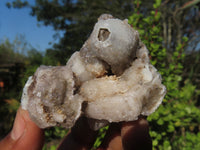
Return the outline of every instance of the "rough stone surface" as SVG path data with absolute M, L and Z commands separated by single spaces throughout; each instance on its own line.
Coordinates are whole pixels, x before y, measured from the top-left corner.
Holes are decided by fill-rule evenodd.
M 145 45 L 140 41 L 138 32 L 131 27 L 126 20 L 115 19 L 112 15 L 104 14 L 99 17 L 98 21 L 95 25 L 92 33 L 79 52 L 75 52 L 71 57 L 65 66 L 59 67 L 43 66 L 39 67 L 34 75 L 30 77 L 25 86 L 22 97 L 22 108 L 28 110 L 32 119 L 39 127 L 44 128 L 52 126 L 62 126 L 68 128 L 72 127 L 78 118 L 82 115 L 87 116 L 92 128 L 97 129 L 111 122 L 130 121 L 137 120 L 139 115 L 145 115 L 147 116 L 154 112 L 161 103 L 166 91 L 165 87 L 161 82 L 161 77 L 155 68 L 149 63 L 148 51 Z

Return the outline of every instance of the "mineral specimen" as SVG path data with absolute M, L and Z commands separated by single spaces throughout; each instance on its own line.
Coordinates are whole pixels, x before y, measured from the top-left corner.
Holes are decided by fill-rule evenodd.
M 161 82 L 161 77 L 155 68 L 149 63 L 148 51 L 145 45 L 140 40 L 138 32 L 131 27 L 126 20 L 123 21 L 115 18 L 109 14 L 100 15 L 100 17 L 95 25 L 92 33 L 79 52 L 75 52 L 71 57 L 65 66 L 51 67 L 53 66 L 42 66 L 38 68 L 36 72 L 27 82 L 24 88 L 21 102 L 22 108 L 28 110 L 31 118 L 39 127 L 44 128 L 52 126 L 62 126 L 68 128 L 72 127 L 78 118 L 83 115 L 88 117 L 94 129 L 97 129 L 109 122 L 132 121 L 137 119 L 139 115 L 145 115 L 147 116 L 154 112 L 161 103 L 166 92 L 166 88 Z

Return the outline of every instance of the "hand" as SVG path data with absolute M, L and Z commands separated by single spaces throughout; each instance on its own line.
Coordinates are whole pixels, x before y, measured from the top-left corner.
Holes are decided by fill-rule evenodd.
M 103 141 L 99 148 L 96 150 L 144 150 L 148 150 L 152 149 L 151 139 L 149 135 L 148 123 L 144 117 L 140 117 L 137 121 L 118 123 L 113 123 L 111 124 Z M 28 149 L 37 150 L 41 150 L 44 142 L 44 131 L 36 126 L 30 119 L 27 111 L 21 109 L 21 106 L 17 113 L 12 131 L 0 142 L 0 149 L 9 150 L 26 150 Z M 96 138 L 98 132 L 90 129 L 86 118 L 82 117 L 76 123 L 74 127 L 70 130 L 68 134 L 63 140 L 59 146 L 57 150 L 87 150 L 91 149 Z
M 12 131 L 0 142 L 0 149 L 3 150 L 30 150 L 28 149 L 35 150 L 41 150 L 44 142 L 44 132 L 31 121 L 29 116 L 28 112 L 24 110 L 20 107 L 17 112 L 13 127 Z

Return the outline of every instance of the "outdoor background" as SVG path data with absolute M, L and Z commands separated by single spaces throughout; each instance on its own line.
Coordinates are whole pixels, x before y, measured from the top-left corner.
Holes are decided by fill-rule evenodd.
M 80 49 L 84 42 L 89 36 L 98 17 L 103 13 L 109 13 L 118 18 L 123 19 L 127 18 L 131 26 L 139 32 L 142 40 L 150 51 L 150 55 L 151 63 L 156 66 L 163 78 L 163 83 L 167 88 L 167 93 L 162 104 L 157 111 L 148 117 L 150 125 L 150 132 L 153 142 L 153 148 L 156 150 L 200 150 L 200 50 L 200 0 L 37 0 L 33 1 L 15 0 L 2 0 L 0 4 L 10 11 L 15 11 L 17 17 L 17 12 L 24 11 L 23 14 L 35 20 L 42 30 L 36 27 L 32 27 L 26 32 L 11 34 L 17 30 L 17 24 L 12 24 L 4 25 L 5 30 L 2 31 L 0 23 L 0 140 L 11 130 L 16 111 L 20 104 L 20 100 L 23 87 L 28 77 L 33 74 L 38 66 L 42 65 L 65 65 L 72 53 Z M 46 141 L 43 150 L 49 149 L 54 150 L 62 137 L 66 135 L 67 131 L 62 128 L 56 127 L 45 130 Z M 99 136 L 93 147 L 97 147 L 100 143 L 108 127 L 99 130 Z M 25 31 L 29 25 L 29 20 L 23 20 L 22 28 Z M 18 20 L 13 14 L 13 18 L 18 24 L 22 20 Z M 7 18 L 4 13 L 5 17 L 1 18 L 2 25 Z M 2 32 L 6 30 L 6 25 L 9 29 L 6 32 Z

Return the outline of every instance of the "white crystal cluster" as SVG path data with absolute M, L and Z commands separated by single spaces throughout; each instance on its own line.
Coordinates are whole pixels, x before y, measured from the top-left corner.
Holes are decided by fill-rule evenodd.
M 138 32 L 129 25 L 125 19 L 124 21 L 111 17 L 113 16 L 104 13 L 98 20 L 90 36 L 79 52 L 75 52 L 71 57 L 65 66 L 60 67 L 43 66 L 39 67 L 34 75 L 30 77 L 25 86 L 22 97 L 22 108 L 28 110 L 32 119 L 39 127 L 44 128 L 52 126 L 62 126 L 68 128 L 72 127 L 78 118 L 83 115 L 89 118 L 94 129 L 97 129 L 109 122 L 132 121 L 137 119 L 139 115 L 145 115 L 147 116 L 154 112 L 161 103 L 166 92 L 166 88 L 161 82 L 161 77 L 155 68 L 149 63 L 148 51 L 145 45 L 140 41 Z

